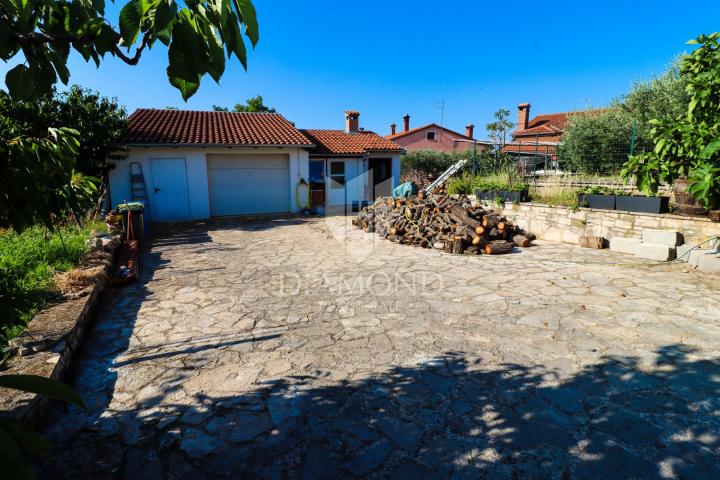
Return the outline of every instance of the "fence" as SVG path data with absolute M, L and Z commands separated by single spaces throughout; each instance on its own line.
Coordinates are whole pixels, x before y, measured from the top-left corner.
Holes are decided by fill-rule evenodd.
M 546 173 L 573 172 L 607 175 L 613 175 L 618 173 L 630 155 L 647 151 L 653 147 L 632 137 L 626 142 L 600 142 L 589 139 L 580 145 L 576 144 L 568 145 L 558 141 L 544 141 L 539 137 L 533 140 L 529 139 L 518 139 L 505 145 L 502 151 L 516 162 L 521 172 L 527 175 L 533 175 Z

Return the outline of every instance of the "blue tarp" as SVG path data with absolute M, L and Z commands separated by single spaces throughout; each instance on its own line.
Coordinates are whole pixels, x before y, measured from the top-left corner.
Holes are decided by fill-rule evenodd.
M 393 191 L 393 197 L 397 198 L 401 198 L 408 197 L 415 195 L 418 191 L 417 185 L 412 182 L 406 182 L 396 187 Z

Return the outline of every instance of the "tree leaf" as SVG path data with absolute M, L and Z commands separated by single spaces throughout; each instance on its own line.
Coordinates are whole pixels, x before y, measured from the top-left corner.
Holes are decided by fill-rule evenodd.
M 0 375 L 0 387 L 14 389 L 43 395 L 77 405 L 82 408 L 85 408 L 84 403 L 79 395 L 70 387 L 62 382 L 34 375 Z
M 699 158 L 705 159 L 709 159 L 716 152 L 720 150 L 720 138 L 716 138 L 707 145 L 702 151 Z
M 7 72 L 6 77 L 6 85 L 8 88 L 9 93 L 13 98 L 22 100 L 30 98 L 33 92 L 32 76 L 29 69 L 24 65 L 20 64 Z
M 8 475 L 2 477 L 22 480 L 33 478 L 32 471 L 23 454 L 20 446 L 11 433 L 0 425 L 0 472 L 4 472 Z
M 234 0 L 235 7 L 245 26 L 245 33 L 251 41 L 254 48 L 259 40 L 259 29 L 256 11 L 251 0 Z
M 153 31 L 157 37 L 166 44 L 170 41 L 172 28 L 177 14 L 177 3 L 173 0 L 160 0 L 156 8 L 154 18 Z
M 143 7 L 140 0 L 130 0 L 122 9 L 120 13 L 119 22 L 120 31 L 123 45 L 130 49 L 137 39 L 140 29 L 143 13 Z
M 200 77 L 199 75 L 197 81 L 192 81 L 177 77 L 173 77 L 169 75 L 169 79 L 170 83 L 174 86 L 180 91 L 183 98 L 186 101 L 193 95 L 196 93 L 200 85 Z

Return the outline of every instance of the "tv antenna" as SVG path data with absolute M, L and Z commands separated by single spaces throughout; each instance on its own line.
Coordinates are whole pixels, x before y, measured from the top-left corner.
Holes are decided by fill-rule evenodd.
M 443 133 L 444 123 L 444 117 L 445 103 L 444 98 L 443 100 L 435 102 L 435 108 L 436 108 L 440 109 L 441 113 L 441 118 L 440 125 L 441 129 L 439 133 L 441 137 Z

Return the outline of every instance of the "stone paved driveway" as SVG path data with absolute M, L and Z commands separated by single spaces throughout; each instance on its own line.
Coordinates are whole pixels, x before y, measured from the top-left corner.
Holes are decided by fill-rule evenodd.
M 73 381 L 89 406 L 87 412 L 72 408 L 58 413 L 46 432 L 56 447 L 37 469 L 45 478 L 339 478 L 355 476 L 377 478 L 716 478 L 720 477 L 720 279 L 685 272 L 677 265 L 654 266 L 611 253 L 547 244 L 504 257 L 455 256 L 391 244 L 359 231 L 346 231 L 343 219 L 201 224 L 174 227 L 158 238 L 143 260 L 142 282 L 113 292 L 81 357 Z

